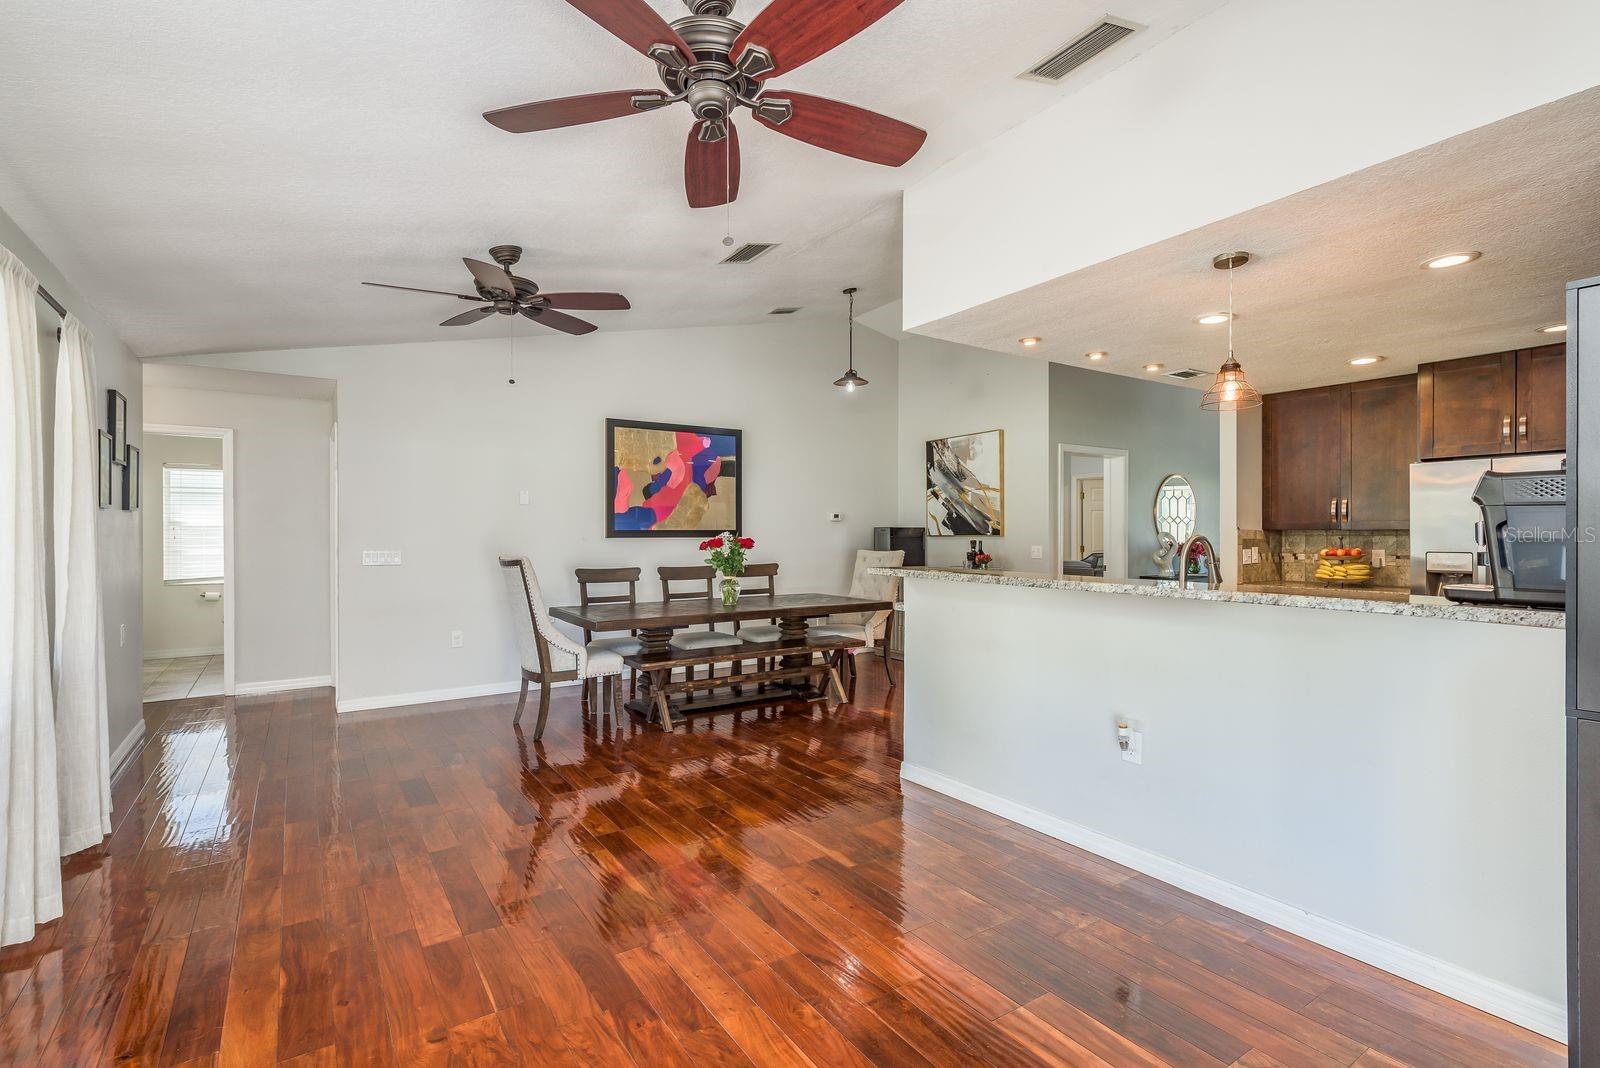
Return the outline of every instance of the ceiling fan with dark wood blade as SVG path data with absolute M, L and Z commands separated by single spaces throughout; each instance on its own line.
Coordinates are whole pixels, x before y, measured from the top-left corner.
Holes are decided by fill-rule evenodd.
M 544 293 L 531 280 L 510 273 L 523 254 L 520 245 L 497 245 L 488 250 L 495 264 L 464 257 L 463 262 L 471 273 L 476 291 L 474 295 L 372 282 L 361 283 L 369 286 L 455 297 L 460 300 L 476 302 L 479 306 L 446 319 L 440 326 L 465 326 L 482 321 L 492 314 L 511 315 L 520 314 L 544 326 L 574 335 L 590 333 L 598 328 L 593 324 L 565 313 L 560 309 L 592 311 L 628 310 L 632 305 L 622 294 L 594 292 Z
M 654 60 L 665 90 L 626 90 L 541 101 L 487 112 L 483 118 L 501 129 L 517 134 L 572 126 L 655 110 L 682 101 L 688 103 L 696 119 L 688 138 L 684 169 L 688 203 L 695 208 L 719 206 L 737 198 L 740 167 L 733 113 L 743 106 L 764 126 L 829 151 L 888 166 L 902 166 L 918 152 L 927 137 L 925 130 L 854 105 L 766 86 L 766 80 L 793 70 L 855 36 L 897 7 L 902 0 L 774 0 L 747 25 L 729 17 L 735 0 L 685 0 L 692 13 L 667 23 L 643 0 L 567 0 L 633 49 Z

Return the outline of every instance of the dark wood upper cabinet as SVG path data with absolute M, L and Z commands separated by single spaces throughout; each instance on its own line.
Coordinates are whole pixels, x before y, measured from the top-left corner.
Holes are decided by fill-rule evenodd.
M 1520 453 L 1562 451 L 1566 449 L 1566 347 L 1564 343 L 1522 350 L 1517 353 L 1517 415 L 1515 451 Z
M 1565 450 L 1565 386 L 1565 344 L 1556 344 L 1421 365 L 1418 384 L 1420 415 L 1419 450 L 1423 460 Z
M 1326 529 L 1337 526 L 1343 478 L 1344 456 L 1343 440 L 1347 395 L 1343 387 L 1323 387 L 1266 395 L 1263 399 L 1263 522 L 1268 530 Z
M 1516 353 L 1510 351 L 1420 365 L 1418 379 L 1420 427 L 1419 450 L 1423 459 L 1481 456 L 1513 452 L 1516 399 Z
M 1409 523 L 1409 465 L 1416 460 L 1418 417 L 1416 376 L 1408 376 L 1266 395 L 1263 399 L 1263 523 L 1268 530 L 1405 529 Z
M 1341 529 L 1409 529 L 1410 465 L 1418 460 L 1418 400 L 1417 375 L 1409 375 L 1356 383 L 1344 387 L 1348 392 L 1345 450 L 1344 490 L 1340 508 Z

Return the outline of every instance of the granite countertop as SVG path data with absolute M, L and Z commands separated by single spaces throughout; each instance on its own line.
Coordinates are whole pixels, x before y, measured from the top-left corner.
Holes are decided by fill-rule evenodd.
M 1234 602 L 1375 614 L 1444 619 L 1557 629 L 1565 627 L 1564 611 L 1508 606 L 1458 604 L 1439 597 L 1413 596 L 1406 591 L 1366 588 L 1335 588 L 1295 585 L 1226 585 L 1211 591 L 1201 584 L 1181 590 L 1175 581 L 1100 578 L 1087 576 L 1056 577 L 1042 573 L 1007 571 L 975 571 L 962 568 L 899 567 L 871 569 L 872 574 L 899 577 L 1175 599 Z

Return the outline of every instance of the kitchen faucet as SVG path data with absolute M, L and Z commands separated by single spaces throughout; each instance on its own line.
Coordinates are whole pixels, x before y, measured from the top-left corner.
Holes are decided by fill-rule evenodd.
M 1184 541 L 1176 556 L 1177 581 L 1180 589 L 1187 589 L 1188 571 L 1188 559 L 1192 548 L 1198 543 L 1204 546 L 1207 562 L 1207 589 L 1217 589 L 1221 584 L 1220 569 L 1215 549 L 1207 537 L 1201 534 L 1196 534 Z

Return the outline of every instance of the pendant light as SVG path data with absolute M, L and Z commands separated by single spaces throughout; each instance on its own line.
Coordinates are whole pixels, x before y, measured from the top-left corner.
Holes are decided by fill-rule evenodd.
M 854 287 L 843 290 L 843 294 L 849 298 L 849 329 L 848 341 L 849 365 L 846 373 L 834 381 L 834 385 L 842 388 L 847 392 L 853 392 L 859 387 L 867 386 L 868 382 L 865 378 L 858 374 L 853 365 L 853 317 L 854 295 L 858 290 Z
M 1228 357 L 1221 366 L 1213 384 L 1204 395 L 1201 406 L 1203 410 L 1221 412 L 1243 411 L 1261 406 L 1261 395 L 1247 380 L 1241 366 L 1234 356 L 1233 336 L 1234 322 L 1232 270 L 1249 262 L 1251 254 L 1242 250 L 1218 255 L 1213 259 L 1213 268 L 1227 270 L 1229 283 L 1228 326 Z

